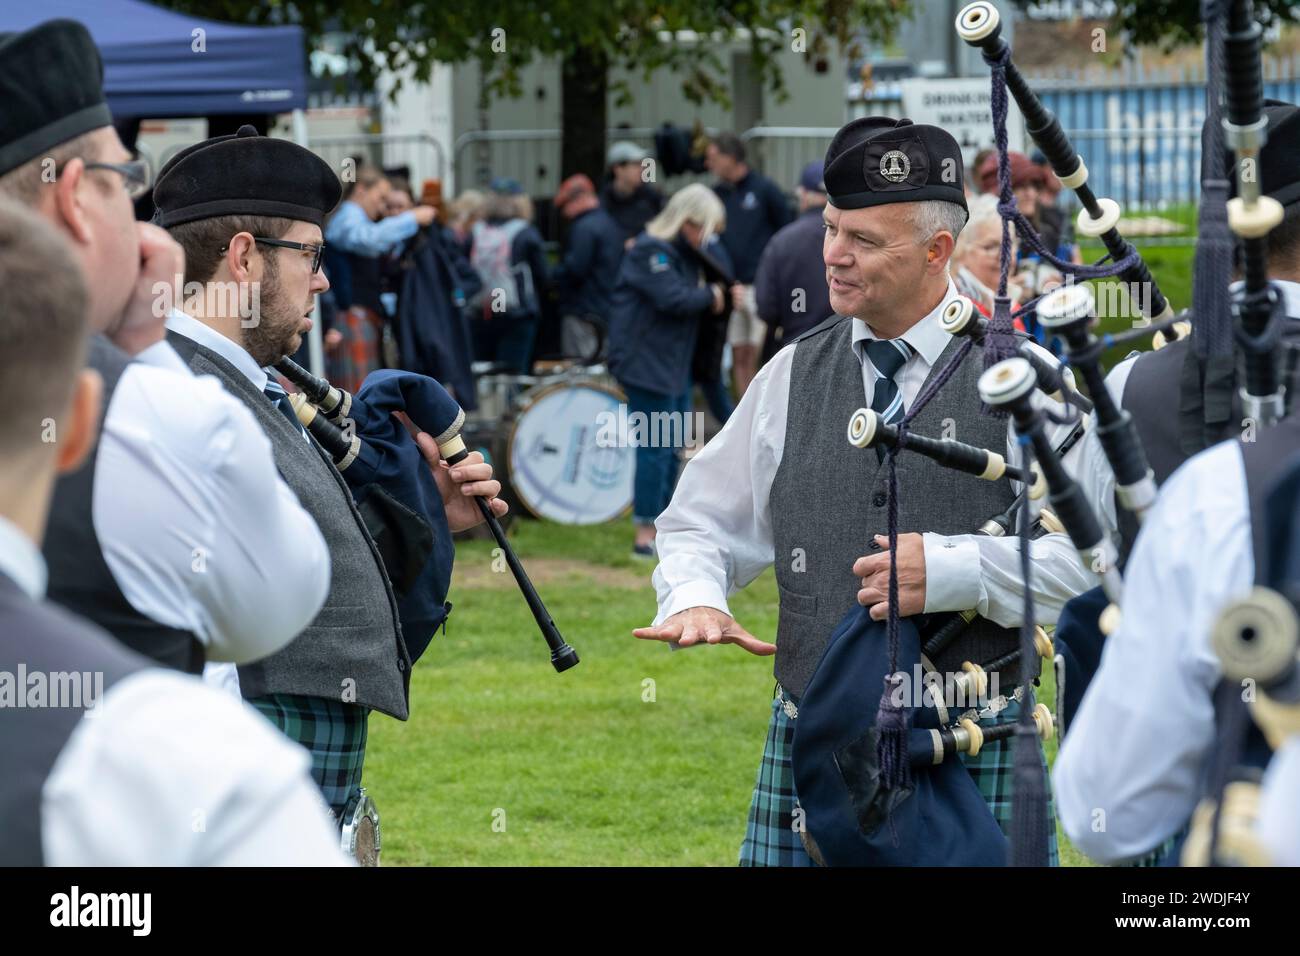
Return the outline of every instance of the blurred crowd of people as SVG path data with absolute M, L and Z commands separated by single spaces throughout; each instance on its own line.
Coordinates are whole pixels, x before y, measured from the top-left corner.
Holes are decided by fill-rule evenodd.
M 324 305 L 328 378 L 344 387 L 355 388 L 371 369 L 390 364 L 437 377 L 471 409 L 475 402 L 473 364 L 509 375 L 528 375 L 540 354 L 589 366 L 604 362 L 626 392 L 630 411 L 689 413 L 697 392 L 719 425 L 724 425 L 760 368 L 781 347 L 831 315 L 821 241 L 826 194 L 821 161 L 808 162 L 796 183 L 779 184 L 751 166 L 745 142 L 732 132 L 721 132 L 700 144 L 712 187 L 692 183 L 668 199 L 656 184 L 655 160 L 634 141 L 612 143 L 600 185 L 581 172 L 567 177 L 551 199 L 549 224 L 540 222 L 532 199 L 518 181 L 499 177 L 485 190 L 468 189 L 450 201 L 415 195 L 405 175 L 362 164 L 326 228 L 326 264 L 333 285 Z M 990 316 L 998 283 L 1002 234 L 996 154 L 980 150 L 965 178 L 971 213 L 953 256 L 952 277 L 959 290 Z M 1043 237 L 1050 253 L 1061 260 L 1081 261 L 1069 220 L 1055 204 L 1061 185 L 1042 156 L 1012 152 L 1008 174 L 1016 206 Z M 635 554 L 653 557 L 654 521 L 671 494 L 678 468 L 676 450 L 645 447 L 637 450 Z M 1060 272 L 1035 249 L 1022 249 L 1013 229 L 1009 236 L 1015 263 L 1007 287 L 1015 308 L 1061 282 Z M 1031 308 L 1016 318 L 1017 328 L 1038 333 Z

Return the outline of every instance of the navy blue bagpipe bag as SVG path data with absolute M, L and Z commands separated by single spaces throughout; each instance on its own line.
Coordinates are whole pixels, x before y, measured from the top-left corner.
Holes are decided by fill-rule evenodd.
M 456 420 L 461 408 L 436 380 L 416 373 L 393 370 L 378 370 L 369 374 L 355 396 L 349 414 L 365 451 L 343 474 L 379 551 L 394 588 L 405 643 L 412 663 L 421 656 L 452 608 L 446 601 L 454 558 L 454 545 L 439 489 L 414 439 L 392 412 L 403 411 L 417 427 L 437 436 Z
M 1004 866 L 1008 858 L 1008 842 L 959 756 L 953 755 L 938 765 L 912 761 L 911 785 L 887 792 L 880 789 L 874 724 L 889 666 L 887 622 L 871 620 L 868 609 L 857 605 L 843 617 L 798 705 L 792 754 L 795 791 L 802 808 L 810 855 L 829 866 Z M 939 713 L 927 697 L 925 707 L 910 707 L 909 753 L 919 755 L 933 753 L 929 728 L 939 728 Z M 898 669 L 913 682 L 920 659 L 920 639 L 914 622 L 900 620 Z

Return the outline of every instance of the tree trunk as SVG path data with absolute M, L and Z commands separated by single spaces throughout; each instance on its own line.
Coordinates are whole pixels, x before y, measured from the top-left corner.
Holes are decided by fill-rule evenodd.
M 578 47 L 573 55 L 565 58 L 562 69 L 562 138 L 560 180 L 580 172 L 588 175 L 599 190 L 603 176 L 606 145 L 608 86 L 608 61 L 601 51 Z

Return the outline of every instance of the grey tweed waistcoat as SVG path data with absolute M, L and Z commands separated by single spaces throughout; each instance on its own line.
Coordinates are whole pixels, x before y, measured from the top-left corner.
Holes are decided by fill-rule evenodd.
M 851 447 L 845 434 L 852 412 L 867 405 L 861 364 L 852 346 L 852 318 L 840 317 L 812 330 L 797 342 L 792 362 L 787 425 L 782 458 L 770 494 L 779 607 L 775 676 L 796 699 L 808 684 L 840 619 L 854 606 L 861 581 L 851 571 L 856 559 L 869 553 L 874 534 L 887 534 L 887 470 L 871 450 Z M 944 534 L 969 534 L 1010 505 L 1015 496 L 1006 478 L 992 483 L 945 468 L 918 454 L 903 452 L 897 459 L 899 533 L 928 531 Z M 1007 442 L 1007 421 L 982 414 L 976 383 L 983 369 L 980 351 L 973 348 L 954 375 L 911 423 L 916 433 L 937 438 L 944 434 L 944 419 L 952 419 L 950 434 L 960 441 L 1003 452 Z M 1017 634 L 978 617 L 933 663 L 940 672 L 960 671 L 962 661 L 986 662 L 1017 647 Z M 1000 693 L 1010 692 L 1017 675 L 1016 668 L 1003 668 L 999 678 Z M 930 372 L 940 371 L 961 344 L 954 337 Z
M 196 374 L 211 374 L 248 406 L 271 442 L 275 463 L 282 477 L 317 524 L 327 544 L 331 562 L 331 582 L 325 605 L 306 629 L 278 653 L 238 668 L 241 690 L 246 699 L 281 693 L 347 701 L 405 720 L 408 716 L 410 660 L 402 637 L 395 600 L 382 560 L 339 472 L 314 440 L 309 442 L 268 398 L 223 357 L 174 332 L 167 337 Z

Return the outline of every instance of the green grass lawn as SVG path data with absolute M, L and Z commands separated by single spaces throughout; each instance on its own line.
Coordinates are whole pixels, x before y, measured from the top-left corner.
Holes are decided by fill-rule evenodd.
M 455 607 L 445 636 L 440 633 L 412 675 L 411 720 L 405 724 L 377 715 L 372 718 L 365 781 L 383 816 L 385 863 L 408 865 L 735 865 L 769 717 L 773 682 L 771 663 L 730 646 L 695 648 L 673 653 L 666 646 L 632 639 L 631 628 L 651 622 L 656 608 L 648 564 L 630 558 L 631 522 L 579 528 L 522 520 L 512 528 L 512 540 L 562 633 L 583 659 L 577 667 L 558 676 L 549 665 L 549 654 L 511 577 L 489 542 L 460 542 L 451 597 Z M 732 601 L 733 613 L 760 637 L 774 635 L 778 606 L 770 571 Z M 1082 865 L 1083 857 L 1062 843 L 1064 863 Z M 1041 699 L 1053 701 L 1050 685 Z

